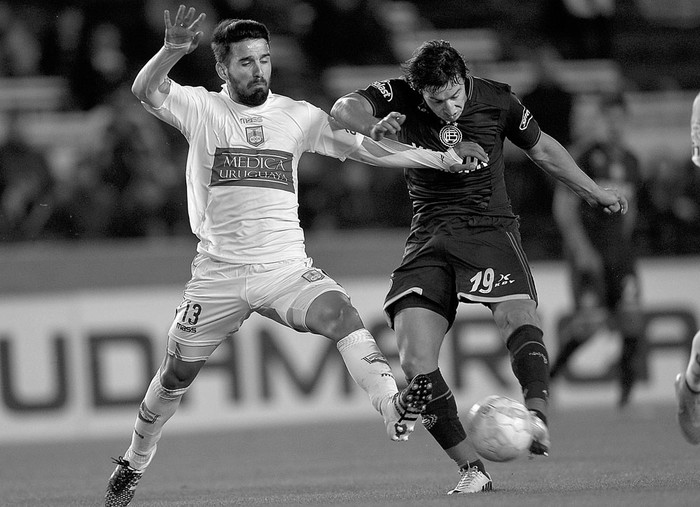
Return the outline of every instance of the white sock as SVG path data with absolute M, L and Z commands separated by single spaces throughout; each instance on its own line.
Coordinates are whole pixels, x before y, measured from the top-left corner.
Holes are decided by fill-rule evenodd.
M 381 403 L 398 392 L 396 381 L 387 360 L 377 345 L 374 339 L 368 330 L 363 328 L 353 332 L 338 342 L 337 347 L 344 361 L 349 372 L 354 380 L 369 396 L 372 406 L 381 413 Z
M 696 392 L 700 392 L 700 330 L 693 338 L 689 360 L 685 375 L 685 377 L 689 387 Z
M 155 454 L 158 442 L 161 436 L 164 424 L 174 415 L 187 388 L 172 390 L 164 388 L 160 381 L 160 370 L 152 380 L 147 390 L 144 398 L 139 408 L 139 412 L 135 424 L 131 445 L 125 453 L 124 458 L 129 461 L 130 465 L 137 469 L 143 470 L 149 465 Z

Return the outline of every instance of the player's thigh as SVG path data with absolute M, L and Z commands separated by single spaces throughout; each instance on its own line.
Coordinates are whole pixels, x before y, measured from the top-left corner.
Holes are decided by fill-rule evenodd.
M 235 333 L 252 312 L 245 296 L 246 266 L 234 266 L 218 262 L 203 256 L 197 256 L 192 267 L 192 276 L 185 289 L 182 301 L 177 308 L 168 333 L 168 353 L 186 362 L 205 361 L 223 340 Z
M 394 319 L 397 343 L 402 367 L 407 377 L 412 377 L 419 373 L 434 371 L 438 367 L 439 353 L 449 324 L 446 318 L 433 310 L 419 306 L 403 306 L 399 304 Z
M 311 259 L 302 259 L 283 263 L 260 274 L 251 290 L 255 297 L 255 301 L 251 301 L 256 312 L 298 331 L 318 333 L 327 336 L 331 331 L 324 329 L 322 323 L 339 320 L 338 314 L 343 310 L 349 311 L 348 317 L 358 317 L 344 288 L 319 268 L 313 267 Z M 326 303 L 313 305 L 321 295 Z

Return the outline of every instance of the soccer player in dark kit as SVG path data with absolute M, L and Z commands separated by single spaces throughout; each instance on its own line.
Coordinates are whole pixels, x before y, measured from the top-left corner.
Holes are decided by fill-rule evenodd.
M 579 198 L 561 185 L 557 186 L 554 196 L 553 211 L 563 239 L 566 259 L 569 265 L 575 310 L 570 325 L 566 326 L 564 343 L 550 370 L 550 378 L 554 379 L 566 366 L 575 351 L 602 327 L 617 331 L 622 338 L 621 353 L 618 368 L 620 391 L 618 406 L 623 409 L 629 402 L 638 374 L 638 351 L 644 324 L 642 316 L 640 282 L 638 277 L 633 236 L 637 214 L 637 195 L 643 184 L 639 159 L 626 143 L 624 134 L 629 120 L 628 106 L 621 92 L 602 95 L 598 104 L 599 128 L 591 141 L 585 145 L 576 159 L 580 167 L 599 184 L 613 184 L 623 192 L 628 202 L 628 212 L 623 216 L 606 216 L 583 204 Z
M 522 388 L 525 404 L 531 412 L 534 440 L 530 452 L 546 456 L 551 445 L 547 426 L 549 362 L 537 309 L 537 290 L 519 236 L 518 219 L 511 207 L 504 180 L 504 142 L 507 137 L 546 172 L 568 186 L 586 202 L 606 213 L 626 213 L 626 199 L 615 189 L 601 188 L 578 167 L 568 152 L 550 136 L 541 131 L 535 119 L 506 85 L 471 75 L 462 55 L 446 41 L 428 41 L 421 45 L 403 66 L 404 77 L 377 82 L 338 99 L 330 113 L 347 127 L 376 139 L 396 135 L 402 142 L 443 151 L 458 143 L 469 145 L 468 170 L 446 175 L 405 168 L 405 176 L 413 208 L 412 224 L 401 265 L 392 273 L 392 284 L 383 306 L 397 337 L 401 366 L 407 378 L 423 372 L 432 380 L 432 397 L 421 417 L 426 428 L 459 468 L 461 479 L 449 493 L 475 493 L 492 489 L 491 477 L 470 442 L 459 419 L 455 400 L 438 367 L 439 352 L 445 335 L 453 323 L 459 302 L 486 304 L 511 355 L 513 371 Z

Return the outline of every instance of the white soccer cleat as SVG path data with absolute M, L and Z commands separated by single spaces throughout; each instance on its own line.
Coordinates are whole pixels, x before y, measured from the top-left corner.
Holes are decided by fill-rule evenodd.
M 480 471 L 478 467 L 470 467 L 460 469 L 461 478 L 455 488 L 448 492 L 448 494 L 461 494 L 492 491 L 492 481 L 490 475 L 486 472 Z
M 695 445 L 700 444 L 700 393 L 696 393 L 690 390 L 683 374 L 679 373 L 676 378 L 675 383 L 675 389 L 678 403 L 677 420 L 684 438 L 690 443 Z
M 389 437 L 394 441 L 406 441 L 415 428 L 415 424 L 428 403 L 432 398 L 432 383 L 427 375 L 417 374 L 403 390 L 387 400 L 382 413 Z
M 546 425 L 535 412 L 531 411 L 531 419 L 533 440 L 529 450 L 532 455 L 539 455 L 548 456 L 549 450 L 551 444 L 549 431 Z

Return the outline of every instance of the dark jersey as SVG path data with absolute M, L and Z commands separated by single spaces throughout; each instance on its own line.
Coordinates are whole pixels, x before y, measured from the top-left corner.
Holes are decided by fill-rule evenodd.
M 641 178 L 639 162 L 636 156 L 624 147 L 620 146 L 597 142 L 585 149 L 577 159 L 578 165 L 601 187 L 617 187 L 631 204 L 637 201 L 637 191 L 641 184 Z M 622 255 L 626 256 L 632 252 L 631 237 L 631 228 L 625 223 L 627 216 L 619 214 L 606 214 L 582 202 L 581 207 L 582 223 L 594 247 L 606 258 L 614 258 Z
M 407 118 L 397 139 L 405 143 L 444 152 L 459 141 L 477 142 L 489 155 L 489 164 L 469 173 L 448 173 L 426 169 L 405 169 L 405 176 L 413 208 L 413 228 L 434 217 L 448 218 L 452 216 L 478 216 L 500 218 L 514 218 L 504 179 L 505 168 L 503 148 L 506 137 L 521 149 L 529 149 L 537 143 L 541 134 L 540 128 L 530 113 L 513 93 L 508 85 L 469 75 L 466 84 L 467 97 L 462 114 L 456 122 L 446 123 L 435 115 L 425 103 L 421 94 L 413 90 L 403 78 L 376 82 L 365 89 L 356 91 L 371 102 L 375 117 L 383 117 L 393 111 L 405 114 Z

